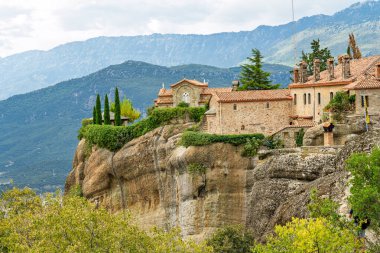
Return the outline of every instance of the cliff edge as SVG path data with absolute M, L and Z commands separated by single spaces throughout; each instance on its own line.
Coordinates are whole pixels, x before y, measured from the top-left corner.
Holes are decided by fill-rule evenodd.
M 329 196 L 342 204 L 342 212 L 346 211 L 347 182 L 348 174 L 344 169 L 344 160 L 354 151 L 370 151 L 371 147 L 380 144 L 380 131 L 371 131 L 351 140 L 343 147 L 309 147 L 263 151 L 256 158 L 241 157 L 242 147 L 221 143 L 217 143 L 206 146 L 186 148 L 177 144 L 182 132 L 192 124 L 188 124 L 174 124 L 160 127 L 126 144 L 123 148 L 116 152 L 94 147 L 90 150 L 83 139 L 79 142 L 74 158 L 73 167 L 67 178 L 65 192 L 79 184 L 85 197 L 104 206 L 112 212 L 117 212 L 123 209 L 130 210 L 139 224 L 144 228 L 155 226 L 166 228 L 179 226 L 182 230 L 183 235 L 197 240 L 205 237 L 215 229 L 225 224 L 243 224 L 252 230 L 256 238 L 261 239 L 273 230 L 274 224 L 283 224 L 290 220 L 292 216 L 306 217 L 309 194 L 312 188 L 317 188 L 320 195 Z

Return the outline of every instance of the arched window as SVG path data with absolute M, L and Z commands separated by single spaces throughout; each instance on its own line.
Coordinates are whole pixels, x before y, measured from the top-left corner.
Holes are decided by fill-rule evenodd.
M 190 103 L 190 97 L 189 93 L 186 92 L 182 94 L 182 101 L 186 103 Z
M 234 104 L 233 106 L 233 110 L 237 110 L 237 104 Z

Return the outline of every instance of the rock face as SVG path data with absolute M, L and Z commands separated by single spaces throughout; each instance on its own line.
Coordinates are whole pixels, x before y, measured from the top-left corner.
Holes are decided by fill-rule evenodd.
M 189 124 L 178 124 L 159 128 L 127 144 L 119 151 L 115 153 L 94 147 L 91 152 L 87 152 L 85 141 L 80 142 L 74 158 L 73 169 L 67 177 L 66 191 L 77 184 L 81 186 L 84 196 L 103 205 L 114 212 L 124 209 L 130 210 L 140 225 L 146 229 L 154 225 L 166 228 L 180 226 L 184 236 L 201 240 L 216 228 L 226 224 L 243 224 L 252 230 L 256 238 L 261 240 L 272 231 L 275 224 L 283 224 L 290 220 L 292 216 L 304 217 L 308 216 L 307 205 L 311 188 L 317 188 L 320 195 L 329 196 L 345 205 L 347 174 L 344 170 L 344 160 L 354 151 L 369 151 L 373 145 L 380 145 L 380 132 L 370 132 L 353 139 L 343 148 L 310 147 L 269 151 L 264 151 L 256 158 L 241 157 L 242 148 L 220 143 L 202 147 L 191 147 L 187 148 L 177 145 L 181 133 Z M 188 169 L 195 166 L 206 168 L 205 171 L 195 171 Z

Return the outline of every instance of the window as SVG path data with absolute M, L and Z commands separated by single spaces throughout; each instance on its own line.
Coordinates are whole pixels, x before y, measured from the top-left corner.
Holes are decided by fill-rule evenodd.
M 266 103 L 266 108 L 269 108 L 269 102 Z
M 304 103 L 306 106 L 306 93 L 304 93 Z
M 330 102 L 332 100 L 334 96 L 333 92 L 330 92 Z
M 245 130 L 245 125 L 242 125 L 241 128 L 241 130 Z
M 285 139 L 289 138 L 289 133 L 288 132 L 284 132 L 283 135 L 284 140 Z
M 312 94 L 308 93 L 308 104 L 311 104 L 311 95 Z
M 365 107 L 365 104 L 368 108 L 369 106 L 369 97 L 367 96 L 361 96 L 361 106 L 364 107 Z
M 294 94 L 294 105 L 297 105 L 297 94 Z
M 190 97 L 189 93 L 186 92 L 182 94 L 182 101 L 186 103 L 190 103 Z
M 233 106 L 233 110 L 237 110 L 237 104 L 234 104 Z
M 318 93 L 318 105 L 322 104 L 321 103 L 321 93 Z

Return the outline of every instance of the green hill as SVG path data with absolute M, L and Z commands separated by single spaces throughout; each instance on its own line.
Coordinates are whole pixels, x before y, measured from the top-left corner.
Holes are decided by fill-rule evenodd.
M 50 190 L 56 187 L 62 187 L 66 176 L 70 170 L 72 159 L 77 143 L 77 132 L 84 117 L 91 117 L 97 93 L 103 95 L 108 94 L 113 100 L 114 87 L 118 86 L 122 96 L 126 96 L 131 99 L 136 107 L 142 111 L 151 104 L 163 82 L 168 86 L 185 77 L 191 79 L 205 80 L 210 83 L 210 87 L 223 86 L 229 86 L 232 80 L 236 79 L 241 69 L 237 68 L 225 69 L 201 65 L 186 65 L 169 68 L 140 62 L 129 61 L 119 65 L 114 65 L 84 77 L 63 82 L 50 87 L 22 95 L 18 95 L 0 102 L 0 184 L 6 184 L 10 179 L 14 179 L 16 185 L 24 186 L 25 185 L 44 191 Z M 276 65 L 276 72 L 272 72 L 272 78 L 276 83 L 287 84 L 289 79 L 289 67 Z M 274 69 L 273 65 L 265 65 L 265 69 Z

